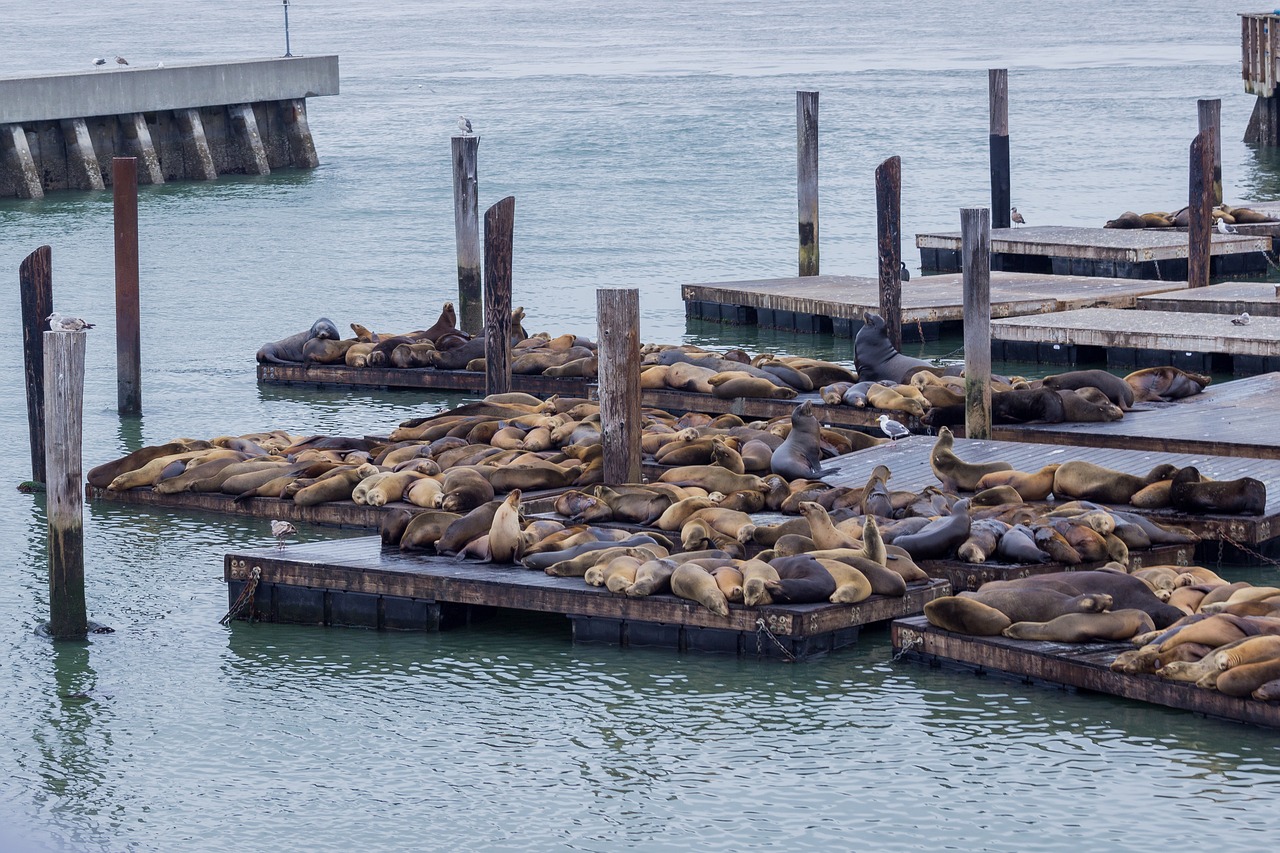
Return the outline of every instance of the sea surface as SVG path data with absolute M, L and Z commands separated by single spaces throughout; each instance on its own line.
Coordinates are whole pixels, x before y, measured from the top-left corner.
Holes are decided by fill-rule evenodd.
M 270 541 L 267 522 L 92 504 L 84 516 L 90 618 L 116 630 L 83 643 L 51 643 L 35 633 L 48 614 L 44 500 L 14 490 L 30 476 L 22 381 L 17 265 L 40 244 L 53 246 L 55 307 L 91 319 L 85 388 L 85 469 L 145 444 L 282 427 L 296 433 L 362 434 L 459 402 L 450 394 L 317 391 L 257 386 L 254 350 L 324 317 L 392 332 L 429 325 L 456 291 L 448 140 L 464 112 L 479 133 L 481 207 L 516 196 L 514 290 L 531 330 L 595 334 L 595 288 L 639 287 L 644 341 L 688 340 L 852 358 L 848 343 L 684 324 L 680 283 L 787 276 L 796 270 L 795 90 L 820 90 L 822 271 L 870 275 L 875 270 L 874 167 L 890 155 L 902 156 L 904 258 L 918 271 L 912 234 L 958 227 L 959 207 L 987 204 L 987 68 L 1009 68 L 1013 200 L 1031 224 L 1098 225 L 1122 212 L 1181 208 L 1198 98 L 1221 98 L 1227 199 L 1280 199 L 1280 163 L 1240 143 L 1253 101 L 1240 84 L 1239 3 L 1175 0 L 1163 4 L 939 2 L 528 2 L 376 3 L 365 0 L 298 0 L 289 5 L 292 53 L 340 55 L 342 94 L 308 101 L 320 169 L 141 189 L 143 417 L 115 414 L 111 193 L 57 193 L 40 202 L 0 201 L 0 303 L 9 333 L 0 340 L 0 543 L 10 555 L 0 603 L 0 849 L 45 851 L 314 850 L 1042 850 L 1263 849 L 1277 837 L 1277 733 L 1140 704 L 893 661 L 886 630 L 867 631 L 856 648 L 807 664 L 574 645 L 561 618 L 504 619 L 432 636 L 218 622 L 228 606 L 221 555 Z M 285 42 L 280 2 L 175 3 L 152 0 L 44 5 L 0 0 L 0 75 L 90 70 L 93 57 L 124 55 L 133 66 L 282 55 Z M 1273 569 L 1229 567 L 1232 577 L 1274 582 Z M 304 542 L 357 534 L 302 525 Z

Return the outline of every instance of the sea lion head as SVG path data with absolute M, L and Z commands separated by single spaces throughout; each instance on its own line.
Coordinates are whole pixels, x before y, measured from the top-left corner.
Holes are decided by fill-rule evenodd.
M 316 338 L 330 340 L 336 340 L 340 339 L 341 335 L 335 324 L 331 320 L 321 317 L 311 326 L 309 334 L 312 339 Z

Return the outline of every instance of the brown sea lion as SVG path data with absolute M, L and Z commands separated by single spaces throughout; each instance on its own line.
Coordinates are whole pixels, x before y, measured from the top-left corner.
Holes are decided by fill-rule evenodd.
M 678 565 L 675 561 L 665 558 L 648 560 L 640 565 L 636 571 L 636 578 L 634 583 L 625 589 L 625 594 L 630 597 L 644 597 L 649 595 L 658 594 L 669 589 L 671 577 Z
M 728 616 L 729 612 L 728 602 L 712 574 L 702 567 L 689 562 L 679 564 L 673 571 L 669 580 L 672 593 L 678 597 L 697 602 L 713 613 L 720 616 Z
M 862 544 L 859 539 L 835 527 L 828 513 L 819 503 L 809 501 L 799 503 L 800 514 L 809 522 L 810 536 L 817 548 L 824 550 L 843 548 L 861 550 Z
M 313 338 L 305 342 L 302 348 L 303 363 L 335 364 L 344 362 L 347 350 L 358 342 L 354 339 L 340 340 L 334 340 L 326 338 Z
M 443 473 L 442 492 L 440 507 L 446 511 L 463 512 L 471 510 L 493 500 L 495 494 L 494 487 L 481 473 L 471 468 L 451 468 Z
M 790 418 L 791 429 L 782 443 L 771 454 L 770 465 L 772 472 L 790 480 L 804 478 L 808 479 L 819 478 L 832 472 L 821 467 L 822 451 L 820 426 L 813 412 L 812 401 L 806 400 L 792 411 Z
M 304 361 L 303 347 L 307 341 L 317 338 L 336 340 L 341 339 L 341 334 L 331 320 L 320 318 L 306 331 L 297 333 L 279 341 L 265 344 L 257 351 L 256 358 L 259 363 L 300 363 Z
M 511 491 L 495 512 L 489 531 L 489 549 L 492 560 L 499 563 L 518 562 L 523 555 L 524 542 L 520 520 L 520 509 L 521 491 L 516 489 Z
M 1238 697 L 1247 697 L 1267 683 L 1280 678 L 1280 657 L 1233 667 L 1218 675 L 1215 686 L 1218 691 L 1227 695 Z
M 1211 382 L 1211 377 L 1200 374 L 1190 373 L 1171 366 L 1147 368 L 1130 373 L 1125 378 L 1125 382 L 1129 384 L 1137 401 L 1171 401 L 1201 393 Z
M 1004 485 L 1012 487 L 1019 495 L 1024 502 L 1043 501 L 1052 493 L 1054 475 L 1060 465 L 1056 463 L 1044 467 L 1033 473 L 1008 470 L 994 472 L 983 475 L 976 485 L 978 490 L 984 490 L 996 486 Z
M 855 369 L 860 380 L 866 381 L 889 380 L 895 383 L 905 383 L 913 373 L 922 369 L 931 370 L 936 369 L 930 362 L 904 355 L 889 341 L 885 319 L 874 312 L 864 312 L 863 317 L 863 326 L 859 328 L 855 337 Z
M 773 598 L 769 591 L 769 585 L 780 580 L 778 573 L 769 563 L 758 559 L 754 559 L 743 562 L 740 567 L 743 577 L 743 602 L 748 606 L 761 606 L 773 603 Z
M 980 636 L 998 636 L 1013 623 L 1001 611 L 975 600 L 956 596 L 942 596 L 926 603 L 924 607 L 924 613 L 930 624 L 949 632 Z
M 930 466 L 944 488 L 949 491 L 974 491 L 981 477 L 992 472 L 1010 470 L 1013 466 L 1006 462 L 968 463 L 958 457 L 954 451 L 954 436 L 949 428 L 943 427 L 939 432 L 938 437 L 930 454 Z
M 1227 481 L 1207 481 L 1202 479 L 1198 469 L 1190 466 L 1180 470 L 1173 478 L 1170 487 L 1170 505 L 1176 510 L 1192 513 L 1210 513 L 1264 515 L 1266 506 L 1266 486 L 1259 480 L 1248 477 Z
M 1062 642 L 1090 642 L 1100 640 L 1127 640 L 1142 632 L 1152 630 L 1154 626 L 1151 617 L 1143 611 L 1132 609 L 1124 609 L 1108 612 L 1094 612 L 1070 613 L 1045 622 L 1017 622 L 1002 631 L 1003 636 L 1016 639 Z
M 1048 588 L 1027 586 L 1000 589 L 969 591 L 960 592 L 958 596 L 979 601 L 1004 613 L 1013 623 L 1024 622 L 1048 622 L 1060 616 L 1072 613 L 1096 613 L 1109 609 L 1113 603 L 1111 597 L 1104 594 L 1091 594 L 1071 595 Z
M 770 563 L 779 575 L 779 581 L 766 583 L 766 587 L 775 602 L 798 603 L 827 601 L 836 589 L 836 581 L 822 564 L 806 553 L 772 559 Z
M 714 396 L 724 399 L 733 399 L 743 397 L 784 399 L 794 399 L 797 394 L 796 390 L 782 387 L 765 379 L 741 372 L 722 372 L 710 377 L 706 382 L 712 387 Z
M 908 551 L 914 560 L 946 558 L 968 538 L 971 524 L 968 500 L 959 500 L 952 506 L 950 515 L 942 517 L 930 522 L 916 533 L 894 537 L 892 544 Z
M 407 551 L 424 551 L 435 550 L 437 542 L 452 523 L 463 517 L 455 513 L 439 511 L 426 511 L 414 515 L 401 535 L 399 542 L 400 549 Z
M 1156 466 L 1145 476 L 1134 475 L 1111 469 L 1082 460 L 1072 460 L 1061 465 L 1055 473 L 1053 493 L 1060 500 L 1073 499 L 1106 503 L 1125 504 L 1141 489 L 1157 481 L 1170 478 L 1177 470 L 1174 466 L 1164 463 Z
M 969 536 L 957 549 L 957 557 L 966 562 L 976 564 L 984 563 L 996 552 L 1000 539 L 1011 525 L 997 519 L 988 518 L 971 521 Z
M 1076 390 L 1086 387 L 1094 387 L 1102 391 L 1112 403 L 1124 410 L 1130 410 L 1134 401 L 1133 390 L 1123 378 L 1099 369 L 1073 371 L 1047 376 L 1041 381 L 1042 387 L 1054 390 Z

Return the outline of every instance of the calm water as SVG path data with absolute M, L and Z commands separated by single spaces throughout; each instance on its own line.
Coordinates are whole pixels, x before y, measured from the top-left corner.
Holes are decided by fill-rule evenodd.
M 595 287 L 641 287 L 646 341 L 712 334 L 684 326 L 679 283 L 792 274 L 795 266 L 794 90 L 821 90 L 823 271 L 867 274 L 874 269 L 873 167 L 891 154 L 903 156 L 903 233 L 957 227 L 959 206 L 986 203 L 986 67 L 1010 67 L 1014 201 L 1032 223 L 1096 225 L 1122 211 L 1181 207 L 1197 97 L 1222 97 L 1227 197 L 1280 198 L 1280 168 L 1239 143 L 1253 100 L 1241 91 L 1236 5 L 1177 1 L 1150 9 L 1090 0 L 1071 4 L 889 3 L 504 3 L 396 4 L 299 0 L 291 6 L 293 52 L 341 54 L 343 95 L 309 102 L 320 170 L 142 190 L 144 418 L 122 422 L 115 413 L 110 194 L 59 194 L 42 203 L 0 202 L 0 300 L 11 334 L 0 339 L 1 541 L 15 557 L 0 595 L 0 847 L 41 850 L 487 849 L 775 849 L 784 844 L 870 850 L 1144 850 L 1188 828 L 1221 850 L 1257 849 L 1275 838 L 1276 734 L 1139 705 L 891 662 L 886 632 L 870 632 L 856 649 L 804 666 L 571 645 L 561 620 L 499 621 L 433 637 L 217 623 L 227 605 L 220 556 L 268 538 L 266 523 L 92 506 L 85 513 L 90 616 L 117 629 L 86 644 L 49 644 L 32 633 L 47 612 L 43 501 L 13 491 L 28 473 L 15 281 L 18 262 L 41 243 L 53 245 L 56 306 L 93 319 L 86 382 L 86 468 L 148 442 L 272 428 L 344 434 L 380 428 L 456 400 L 445 395 L 275 391 L 252 380 L 254 349 L 323 315 L 394 330 L 428 324 L 455 290 L 448 140 L 462 111 L 481 134 L 481 204 L 517 196 L 515 292 L 534 330 L 593 332 Z M 282 51 L 281 4 L 64 3 L 33 17 L 27 4 L 0 0 L 8 34 L 0 74 L 88 69 L 91 57 L 124 54 L 134 65 L 275 55 Z M 840 346 L 769 334 L 721 341 L 841 355 Z M 350 535 L 306 528 L 304 539 Z

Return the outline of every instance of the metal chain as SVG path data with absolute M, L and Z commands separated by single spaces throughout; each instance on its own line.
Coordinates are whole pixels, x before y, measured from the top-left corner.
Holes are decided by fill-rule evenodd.
M 1260 251 L 1269 266 L 1276 270 L 1280 270 L 1280 264 L 1278 264 L 1272 260 L 1270 253 L 1265 250 Z
M 1266 556 L 1242 543 L 1237 541 L 1226 533 L 1219 533 L 1219 554 L 1218 558 L 1220 567 L 1223 554 L 1223 542 L 1230 544 L 1235 548 L 1247 554 L 1257 560 L 1271 566 L 1280 567 L 1280 561 Z
M 891 664 L 895 663 L 908 653 L 918 647 L 923 647 L 923 637 L 918 634 L 913 634 L 904 644 L 890 659 L 887 663 Z
M 762 635 L 766 635 L 780 651 L 787 662 L 795 662 L 796 656 L 782 644 L 776 636 L 767 626 L 764 618 L 757 618 L 756 622 L 757 630 L 756 634 L 757 646 L 757 656 L 762 656 L 763 652 L 761 639 Z
M 261 573 L 261 566 L 256 566 L 252 569 L 250 578 L 229 610 L 219 621 L 221 625 L 228 626 L 232 620 L 238 618 L 243 611 L 248 609 L 250 613 L 249 620 L 252 621 L 253 615 L 253 600 L 259 581 Z

